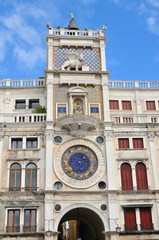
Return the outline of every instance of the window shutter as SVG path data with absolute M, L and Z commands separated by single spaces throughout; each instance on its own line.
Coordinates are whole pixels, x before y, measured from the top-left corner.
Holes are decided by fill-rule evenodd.
M 132 230 L 137 230 L 136 220 L 135 209 L 136 208 L 125 208 L 124 211 L 125 228 L 125 230 L 134 231 Z
M 131 101 L 122 101 L 122 109 L 125 110 L 132 110 L 131 103 Z
M 131 167 L 128 163 L 125 163 L 121 165 L 121 178 L 122 186 L 122 190 L 133 190 L 132 176 L 132 172 Z
M 119 108 L 119 104 L 118 100 L 110 100 L 109 103 L 109 107 L 110 109 L 114 109 L 118 110 Z
M 146 109 L 149 110 L 156 110 L 155 103 L 155 101 L 146 101 Z
M 143 145 L 143 138 L 133 138 L 133 148 L 144 148 Z
M 146 168 L 144 164 L 143 163 L 140 163 L 136 164 L 136 172 L 137 188 L 139 190 L 144 190 L 148 189 L 148 184 L 147 179 Z
M 129 139 L 127 138 L 121 138 L 123 139 L 118 139 L 118 143 L 119 149 L 125 149 L 129 148 Z
M 153 229 L 152 220 L 151 212 L 151 208 L 146 207 L 144 208 L 140 208 L 140 216 L 141 226 L 141 230 L 151 230 Z

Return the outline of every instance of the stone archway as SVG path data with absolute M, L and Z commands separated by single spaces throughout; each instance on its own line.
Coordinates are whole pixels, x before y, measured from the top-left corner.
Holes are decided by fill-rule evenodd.
M 92 209 L 88 208 L 81 206 L 83 207 L 77 207 L 67 211 L 61 218 L 58 225 L 58 229 L 57 229 L 60 233 L 58 237 L 58 240 L 78 240 L 76 239 L 83 240 L 104 240 L 105 238 L 104 234 L 102 232 L 106 232 L 106 227 L 104 223 L 104 217 L 98 214 L 97 211 L 93 211 Z

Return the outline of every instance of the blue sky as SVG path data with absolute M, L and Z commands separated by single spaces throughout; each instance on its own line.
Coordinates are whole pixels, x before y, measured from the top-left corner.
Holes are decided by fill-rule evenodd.
M 80 29 L 91 28 L 95 30 L 102 28 L 103 23 L 107 25 L 106 36 L 108 37 L 106 45 L 107 71 L 111 71 L 110 80 L 159 80 L 159 0 L 13 0 L 0 0 L 0 79 L 10 78 L 13 79 L 31 79 L 44 76 L 44 71 L 46 67 L 46 43 L 45 36 L 47 33 L 46 23 L 50 23 L 52 27 L 56 28 L 58 26 L 67 27 L 71 18 L 70 13 L 73 12 L 77 24 Z

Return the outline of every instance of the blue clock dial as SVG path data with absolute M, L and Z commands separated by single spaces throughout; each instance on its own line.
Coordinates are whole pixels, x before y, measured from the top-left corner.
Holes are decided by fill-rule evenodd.
M 72 147 L 71 147 L 65 151 L 62 157 L 62 168 L 63 170 L 67 175 L 68 176 L 74 179 L 80 180 L 84 180 L 89 178 L 89 177 L 93 176 L 97 169 L 98 165 L 98 163 L 97 158 L 95 154 L 90 148 L 83 146 L 74 146 Z

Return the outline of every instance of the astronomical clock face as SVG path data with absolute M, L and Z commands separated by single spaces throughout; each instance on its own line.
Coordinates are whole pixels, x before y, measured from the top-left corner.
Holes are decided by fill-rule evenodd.
M 105 161 L 103 153 L 99 147 L 94 143 L 90 141 L 83 139 L 74 140 L 76 139 L 69 141 L 59 146 L 54 156 L 54 169 L 56 174 L 59 179 L 67 185 L 76 188 L 87 188 L 93 185 L 99 181 L 103 176 L 105 172 Z
M 66 175 L 72 179 L 83 180 L 87 179 L 93 176 L 97 170 L 98 164 L 97 158 L 94 152 L 89 148 L 85 146 L 75 146 L 68 148 L 64 153 L 61 160 L 62 168 Z

